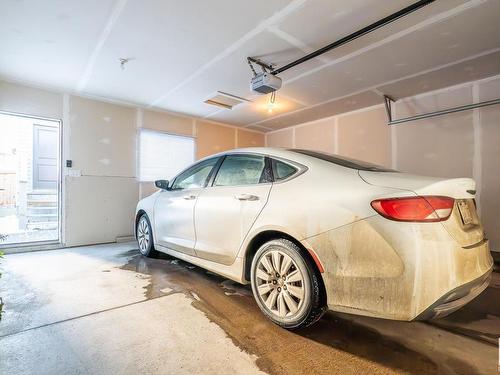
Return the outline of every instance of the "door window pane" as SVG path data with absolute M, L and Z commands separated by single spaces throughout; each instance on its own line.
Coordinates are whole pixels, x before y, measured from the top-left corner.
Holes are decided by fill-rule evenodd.
M 208 176 L 210 172 L 217 162 L 218 157 L 210 159 L 200 162 L 179 175 L 175 180 L 172 189 L 177 189 L 175 190 L 190 188 L 197 188 L 204 187 Z
M 265 165 L 265 161 L 264 156 L 252 155 L 229 155 L 224 160 L 217 174 L 214 185 L 217 186 L 227 186 L 246 185 L 257 184 L 265 181 L 263 179 L 263 173 Z

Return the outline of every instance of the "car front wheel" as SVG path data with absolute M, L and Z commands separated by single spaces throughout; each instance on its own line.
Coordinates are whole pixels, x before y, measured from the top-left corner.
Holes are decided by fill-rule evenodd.
M 150 222 L 147 215 L 143 214 L 140 218 L 137 223 L 136 231 L 136 235 L 140 253 L 145 256 L 152 257 L 156 255 L 156 250 L 154 249 L 153 238 L 152 230 Z
M 253 258 L 251 269 L 251 280 L 252 290 L 257 303 L 264 314 L 275 323 L 287 329 L 296 329 L 308 326 L 319 320 L 326 310 L 322 286 L 319 275 L 309 258 L 303 256 L 301 250 L 295 243 L 285 239 L 275 239 L 262 245 Z

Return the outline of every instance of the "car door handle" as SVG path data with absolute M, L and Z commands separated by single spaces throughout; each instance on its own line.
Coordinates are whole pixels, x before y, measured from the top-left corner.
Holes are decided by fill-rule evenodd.
M 248 194 L 243 194 L 235 196 L 235 199 L 237 199 L 241 201 L 254 201 L 259 200 L 259 197 L 254 195 Z
M 194 195 L 187 195 L 182 197 L 184 198 L 182 199 L 187 200 L 192 200 L 196 198 L 196 196 Z

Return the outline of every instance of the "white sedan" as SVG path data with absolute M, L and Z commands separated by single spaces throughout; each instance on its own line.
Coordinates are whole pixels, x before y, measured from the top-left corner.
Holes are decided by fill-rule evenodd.
M 171 181 L 160 180 L 155 183 L 160 190 L 140 201 L 136 210 L 135 230 L 140 252 L 147 257 L 159 251 L 169 254 L 241 283 L 250 283 L 257 303 L 264 314 L 274 322 L 288 329 L 303 327 L 316 322 L 327 309 L 356 314 L 400 320 L 427 319 L 447 315 L 464 305 L 487 287 L 493 263 L 475 205 L 475 182 L 468 178 L 442 179 L 405 174 L 367 163 L 309 150 L 264 148 L 248 148 L 229 151 L 208 157 L 187 168 Z

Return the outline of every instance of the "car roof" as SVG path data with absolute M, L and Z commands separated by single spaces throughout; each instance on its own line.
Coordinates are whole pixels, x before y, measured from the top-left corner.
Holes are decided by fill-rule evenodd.
M 250 147 L 246 148 L 239 148 L 225 151 L 208 157 L 203 159 L 231 154 L 240 153 L 258 154 L 290 161 L 307 167 L 316 166 L 327 166 L 330 168 L 338 168 L 356 170 L 362 170 L 384 172 L 395 171 L 377 165 L 337 155 L 318 152 L 310 150 L 280 148 L 270 147 Z
M 238 148 L 225 151 L 205 157 L 204 159 L 210 158 L 212 157 L 221 156 L 229 154 L 240 153 L 247 153 L 260 154 L 270 156 L 280 157 L 289 159 L 293 161 L 298 159 L 302 159 L 299 154 L 288 149 L 283 148 L 271 147 L 248 147 L 244 148 Z

